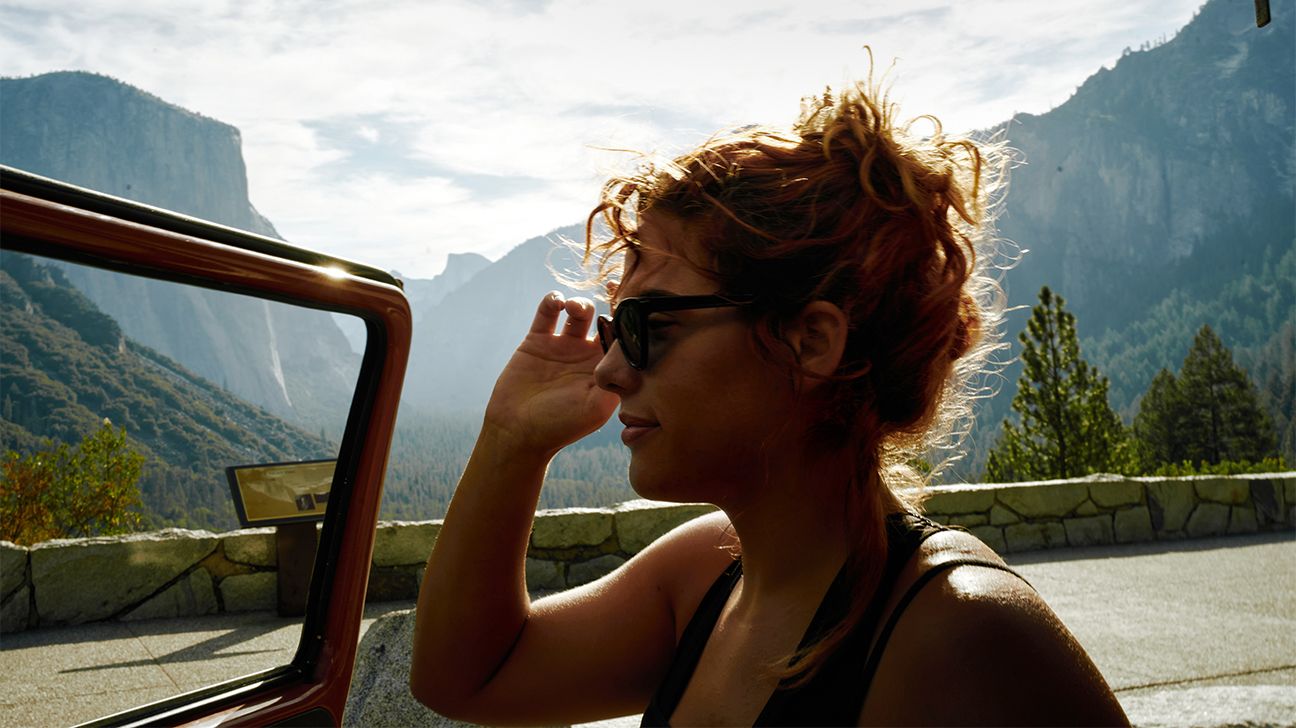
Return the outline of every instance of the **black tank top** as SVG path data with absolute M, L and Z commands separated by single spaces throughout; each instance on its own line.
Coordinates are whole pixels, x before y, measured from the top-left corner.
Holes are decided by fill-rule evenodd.
M 973 564 L 1014 572 L 1002 563 L 956 551 L 921 574 L 899 601 L 880 633 L 877 627 L 900 572 L 925 539 L 947 528 L 916 514 L 898 513 L 887 518 L 888 556 L 875 595 L 859 624 L 827 659 L 811 680 L 791 689 L 780 683 L 754 723 L 758 726 L 824 726 L 855 725 L 883 651 L 899 617 L 923 585 L 939 573 L 959 565 Z M 741 560 L 737 560 L 720 575 L 703 598 L 682 635 L 668 673 L 643 714 L 642 726 L 669 726 L 669 719 L 685 690 L 723 608 L 742 573 Z M 798 648 L 807 648 L 845 617 L 849 607 L 849 584 L 842 568 L 828 589 Z M 879 635 L 871 652 L 868 647 L 875 632 Z

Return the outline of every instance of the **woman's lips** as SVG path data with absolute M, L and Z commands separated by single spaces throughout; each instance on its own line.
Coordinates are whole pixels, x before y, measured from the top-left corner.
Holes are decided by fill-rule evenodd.
M 619 418 L 625 427 L 621 435 L 621 439 L 625 445 L 630 446 L 642 438 L 659 428 L 658 423 L 642 418 L 622 414 Z

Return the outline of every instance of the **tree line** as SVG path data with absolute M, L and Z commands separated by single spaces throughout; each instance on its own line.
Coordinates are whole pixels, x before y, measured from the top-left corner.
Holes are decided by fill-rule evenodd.
M 1062 298 L 1045 287 L 1021 336 L 1023 372 L 1012 405 L 1013 414 L 1003 422 L 983 476 L 988 483 L 1077 477 L 1101 471 L 1131 475 L 1174 475 L 1285 470 L 1272 422 L 1259 400 L 1255 386 L 1210 326 L 1200 327 L 1178 372 L 1161 369 L 1142 396 L 1132 425 L 1125 425 L 1108 402 L 1109 380 L 1081 357 L 1073 317 Z M 45 447 L 22 448 L 29 454 L 7 453 L 0 490 L 0 538 L 28 543 L 53 537 L 104 534 L 168 525 L 207 527 L 233 522 L 232 508 L 224 497 L 220 507 L 205 503 L 169 504 L 166 498 L 188 493 L 195 473 L 172 465 L 126 437 L 128 429 L 106 423 L 75 446 L 47 441 Z M 394 434 L 382 508 L 383 518 L 426 519 L 443 516 L 474 442 L 480 413 L 419 413 L 405 410 Z M 627 480 L 628 453 L 609 432 L 598 433 L 561 452 L 550 466 L 540 507 L 603 506 L 636 497 Z
M 1133 475 L 1179 475 L 1201 473 L 1259 472 L 1285 469 L 1272 422 L 1261 403 L 1254 384 L 1233 359 L 1232 354 L 1208 324 L 1199 328 L 1178 373 L 1161 368 L 1142 397 L 1132 426 L 1126 426 L 1108 403 L 1109 380 L 1082 358 L 1077 341 L 1074 315 L 1066 310 L 1064 300 L 1044 286 L 1021 335 L 1023 371 L 1011 405 L 1013 413 L 1002 425 L 986 465 L 986 481 L 998 482 L 1069 478 L 1100 472 Z

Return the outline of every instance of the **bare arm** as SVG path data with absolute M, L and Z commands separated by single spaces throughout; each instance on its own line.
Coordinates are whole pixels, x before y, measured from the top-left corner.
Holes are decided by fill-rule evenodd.
M 592 372 L 602 353 L 598 344 L 586 339 L 594 308 L 587 302 L 548 297 L 541 302 L 531 329 L 496 384 L 479 438 L 457 488 L 428 564 L 418 602 L 410 691 L 421 701 L 449 717 L 498 724 L 581 720 L 627 713 L 643 707 L 672 654 L 679 575 L 696 566 L 685 555 L 704 543 L 716 544 L 719 527 L 686 526 L 597 583 L 531 605 L 525 586 L 525 552 L 546 466 L 558 450 L 597 428 L 611 415 L 618 398 L 595 387 Z M 569 320 L 555 336 L 559 316 L 565 309 Z
M 418 602 L 411 682 L 413 694 L 425 702 L 441 702 L 478 691 L 500 667 L 525 625 L 530 608 L 525 582 L 525 552 L 544 474 L 550 460 L 558 450 L 600 426 L 616 407 L 616 397 L 597 389 L 591 373 L 601 354 L 598 345 L 586 340 L 594 309 L 587 301 L 566 301 L 552 293 L 541 300 L 532 326 L 496 383 L 476 445 L 458 485 L 427 566 Z M 561 313 L 567 312 L 567 323 L 555 334 Z

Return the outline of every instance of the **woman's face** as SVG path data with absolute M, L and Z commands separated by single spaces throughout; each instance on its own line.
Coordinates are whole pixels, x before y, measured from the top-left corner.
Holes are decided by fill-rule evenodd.
M 629 367 L 619 345 L 612 346 L 594 371 L 598 385 L 622 398 L 619 416 L 626 427 L 622 437 L 631 450 L 630 483 L 642 497 L 664 500 L 713 502 L 722 507 L 739 507 L 756 489 L 767 471 L 766 458 L 777 455 L 779 444 L 788 442 L 792 393 L 788 377 L 758 355 L 751 327 L 738 307 L 654 313 L 650 319 L 649 361 L 642 371 Z M 616 291 L 616 299 L 642 296 L 714 294 L 719 286 L 690 263 L 702 263 L 702 249 L 688 229 L 672 216 L 646 214 L 637 234 L 642 242 L 635 264 Z

